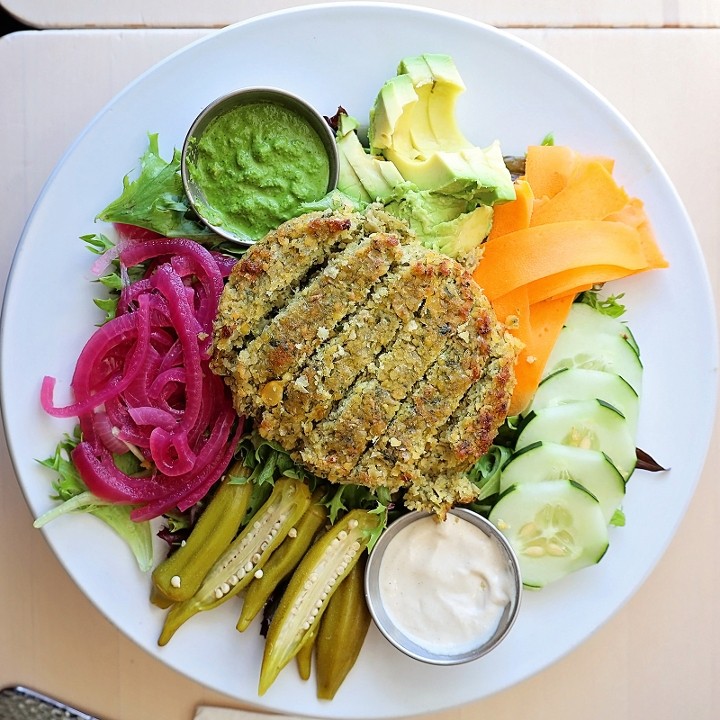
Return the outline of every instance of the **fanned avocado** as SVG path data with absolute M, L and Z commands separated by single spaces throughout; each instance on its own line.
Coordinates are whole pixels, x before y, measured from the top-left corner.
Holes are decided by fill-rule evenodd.
M 484 149 L 471 143 L 458 128 L 455 111 L 456 98 L 466 89 L 450 55 L 424 54 L 406 58 L 398 65 L 398 74 L 385 83 L 378 94 L 370 116 L 369 138 L 371 155 L 382 156 L 393 163 L 405 180 L 412 182 L 418 189 L 456 195 L 475 205 L 489 205 L 514 199 L 515 193 L 511 175 L 506 167 L 497 140 Z
M 340 108 L 336 121 L 336 137 L 340 159 L 339 191 L 362 203 L 382 202 L 388 212 L 404 220 L 424 245 L 457 258 L 468 255 L 488 236 L 492 223 L 494 204 L 515 199 L 514 185 L 497 140 L 484 148 L 473 145 L 459 129 L 455 111 L 457 98 L 466 89 L 454 62 L 449 55 L 425 54 L 405 58 L 399 63 L 396 75 L 384 83 L 370 112 L 368 132 L 369 150 L 364 146 L 358 134 L 359 122 Z

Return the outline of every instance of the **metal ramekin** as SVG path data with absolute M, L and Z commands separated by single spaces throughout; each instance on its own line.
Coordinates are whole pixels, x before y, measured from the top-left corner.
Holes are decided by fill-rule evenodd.
M 253 245 L 255 241 L 246 237 L 239 237 L 224 227 L 203 216 L 203 206 L 209 206 L 201 188 L 194 182 L 188 169 L 187 158 L 191 156 L 193 147 L 213 119 L 241 105 L 263 102 L 275 103 L 286 107 L 304 117 L 319 136 L 327 153 L 330 168 L 327 192 L 331 192 L 337 185 L 339 170 L 338 151 L 333 131 L 323 116 L 313 107 L 303 99 L 285 90 L 273 87 L 246 87 L 219 97 L 204 108 L 196 118 L 190 127 L 183 144 L 181 158 L 181 175 L 183 186 L 189 202 L 204 224 L 222 237 L 245 246 Z
M 365 591 L 367 603 L 373 620 L 380 631 L 390 643 L 407 655 L 422 662 L 438 665 L 452 665 L 466 663 L 477 659 L 493 650 L 506 636 L 515 622 L 520 605 L 522 594 L 522 582 L 517 558 L 508 541 L 496 527 L 482 516 L 468 509 L 462 508 L 453 508 L 451 513 L 473 524 L 497 543 L 507 561 L 507 566 L 512 578 L 512 596 L 501 617 L 497 628 L 489 640 L 477 647 L 459 654 L 438 654 L 425 649 L 406 636 L 392 621 L 382 603 L 379 580 L 379 574 L 385 550 L 399 532 L 411 523 L 429 516 L 427 512 L 414 511 L 403 515 L 392 523 L 383 533 L 370 554 L 366 567 L 365 580 Z

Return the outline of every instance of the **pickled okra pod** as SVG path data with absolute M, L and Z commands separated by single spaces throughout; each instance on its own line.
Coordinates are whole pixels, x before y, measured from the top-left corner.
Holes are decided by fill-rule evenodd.
M 310 677 L 312 669 L 312 659 L 314 651 L 315 641 L 315 633 L 312 633 L 311 637 L 299 650 L 296 656 L 296 663 L 299 675 L 301 679 L 307 681 Z
M 165 595 L 151 582 L 150 595 L 150 603 L 161 609 L 166 609 L 172 606 L 175 603 Z
M 271 595 L 282 581 L 292 572 L 301 560 L 312 543 L 315 537 L 327 520 L 328 512 L 326 507 L 318 503 L 322 496 L 322 492 L 317 492 L 313 496 L 309 507 L 296 524 L 295 533 L 291 532 L 272 555 L 263 569 L 263 576 L 252 581 L 246 591 L 240 616 L 236 626 L 238 631 L 244 631 L 263 608 Z
M 198 520 L 184 544 L 157 566 L 152 574 L 151 600 L 158 605 L 186 600 L 196 593 L 211 567 L 237 534 L 248 508 L 253 488 L 249 483 L 241 484 L 232 483 L 233 478 L 248 477 L 250 470 L 242 465 L 242 461 L 236 461 L 230 468 Z
M 371 616 L 365 599 L 364 580 L 366 556 L 363 554 L 331 598 L 321 620 L 315 643 L 317 698 L 331 700 L 354 665 L 361 650 L 371 622 Z
M 304 645 L 312 640 L 316 626 L 335 591 L 350 572 L 370 542 L 372 531 L 376 529 L 381 520 L 377 514 L 359 509 L 350 511 L 317 540 L 294 571 L 270 624 L 266 638 L 258 689 L 260 695 L 264 694 L 284 667 L 293 659 Z
M 239 535 L 230 544 L 208 572 L 197 592 L 190 598 L 172 606 L 167 614 L 158 644 L 165 645 L 181 625 L 197 613 L 213 609 L 240 592 L 262 569 L 265 563 L 309 506 L 311 495 L 309 488 L 304 482 L 283 476 L 275 482 L 271 495 Z

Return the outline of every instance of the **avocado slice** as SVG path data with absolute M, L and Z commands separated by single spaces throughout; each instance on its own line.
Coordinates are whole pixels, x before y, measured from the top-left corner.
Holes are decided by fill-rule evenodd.
M 359 124 L 355 118 L 346 114 L 340 114 L 336 142 L 339 152 L 339 172 L 338 189 L 347 195 L 363 202 L 385 202 L 392 197 L 397 186 L 401 185 L 406 181 L 393 163 L 381 157 L 370 155 L 363 146 L 357 134 Z
M 422 148 L 425 154 L 432 151 L 452 152 L 473 146 L 459 130 L 456 120 L 455 106 L 458 96 L 465 91 L 465 86 L 454 62 L 448 55 L 438 54 L 425 54 L 406 58 L 399 63 L 398 72 L 409 77 L 418 96 L 418 101 L 412 109 L 411 128 L 412 142 L 416 148 Z
M 411 116 L 407 111 L 418 102 L 418 96 L 410 75 L 402 74 L 391 78 L 384 83 L 370 111 L 370 120 L 368 130 L 368 137 L 371 153 L 375 155 L 381 155 L 384 149 L 392 146 L 392 142 L 406 142 L 405 149 L 409 152 L 413 151 L 409 140 Z

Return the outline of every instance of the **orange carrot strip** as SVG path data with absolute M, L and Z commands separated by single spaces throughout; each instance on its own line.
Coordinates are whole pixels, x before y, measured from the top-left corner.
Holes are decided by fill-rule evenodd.
M 504 324 L 510 332 L 524 342 L 528 331 L 528 324 L 527 320 L 529 312 L 528 290 L 526 286 L 522 286 L 502 296 L 495 298 L 491 303 L 498 320 Z
M 512 201 L 493 206 L 493 220 L 488 239 L 507 234 L 519 230 L 529 228 L 532 210 L 534 197 L 529 183 L 523 179 L 518 179 L 515 183 L 516 199 Z
M 539 279 L 531 283 L 527 287 L 528 299 L 531 304 L 572 292 L 576 294 L 590 289 L 595 285 L 629 276 L 637 273 L 637 270 L 630 270 L 626 268 L 613 265 L 593 265 L 575 268 L 571 268 L 562 272 Z
M 669 263 L 658 246 L 650 223 L 641 200 L 637 198 L 630 198 L 627 204 L 620 210 L 607 216 L 604 220 L 622 222 L 637 229 L 649 269 L 656 269 L 669 267 Z
M 530 326 L 525 346 L 519 355 L 515 369 L 516 385 L 510 402 L 509 415 L 521 413 L 530 403 L 536 391 L 549 356 L 566 319 L 575 294 L 571 294 L 529 305 L 529 322 Z
M 565 146 L 529 146 L 526 156 L 525 176 L 533 191 L 535 197 L 540 198 L 545 197 L 552 198 L 565 186 L 574 169 L 577 155 L 575 151 Z
M 619 186 L 605 167 L 597 161 L 582 162 L 570 178 L 566 186 L 555 194 L 553 198 L 534 209 L 530 224 L 532 226 L 550 223 L 575 220 L 602 220 L 612 213 L 619 211 L 627 205 L 629 198 L 624 189 Z
M 622 223 L 603 221 L 569 221 L 538 226 L 500 236 L 485 243 L 482 257 L 475 270 L 473 276 L 490 300 L 500 296 L 520 286 L 529 284 L 539 279 L 578 267 L 598 265 L 613 265 L 635 271 L 646 269 L 647 261 L 643 252 L 638 231 Z
M 611 174 L 614 168 L 614 159 L 600 156 L 583 156 L 567 146 L 529 146 L 526 157 L 525 177 L 529 183 L 536 198 L 552 198 L 567 185 L 570 178 L 580 165 L 587 162 L 598 162 Z

